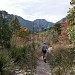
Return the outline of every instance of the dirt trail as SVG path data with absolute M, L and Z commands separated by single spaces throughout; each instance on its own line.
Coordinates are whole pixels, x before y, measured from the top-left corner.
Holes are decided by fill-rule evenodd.
M 46 63 L 43 61 L 43 57 L 41 56 L 38 61 L 37 64 L 36 70 L 36 74 L 34 75 L 52 75 L 51 72 L 50 68 L 48 63 Z

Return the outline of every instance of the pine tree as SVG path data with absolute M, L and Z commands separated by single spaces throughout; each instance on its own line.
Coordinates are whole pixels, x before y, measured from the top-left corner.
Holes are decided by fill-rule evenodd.
M 4 47 L 8 47 L 10 45 L 10 41 L 12 34 L 11 36 L 12 33 L 8 22 L 1 14 L 0 16 L 0 46 L 4 48 Z
M 16 32 L 20 29 L 20 25 L 19 21 L 16 16 L 14 16 L 11 23 L 12 30 L 13 34 L 18 33 Z
M 16 40 L 17 36 L 19 33 L 20 28 L 20 24 L 16 16 L 14 16 L 11 22 L 12 35 L 12 39 L 11 42 L 12 46 L 16 46 Z

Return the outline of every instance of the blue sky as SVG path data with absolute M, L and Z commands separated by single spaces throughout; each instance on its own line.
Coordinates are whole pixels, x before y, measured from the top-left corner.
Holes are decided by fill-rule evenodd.
M 46 19 L 47 21 L 56 22 L 62 18 L 66 16 L 68 11 L 71 6 L 70 5 L 70 0 L 0 0 L 0 10 L 5 10 L 6 11 L 10 14 L 18 15 L 19 16 L 23 17 L 24 19 L 32 21 L 36 19 Z

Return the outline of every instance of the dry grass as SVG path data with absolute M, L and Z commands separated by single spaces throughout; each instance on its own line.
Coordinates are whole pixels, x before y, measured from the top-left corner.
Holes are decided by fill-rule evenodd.
M 66 49 L 67 48 L 73 48 L 73 45 L 71 44 L 53 44 L 52 46 L 53 50 L 56 50 L 60 48 Z

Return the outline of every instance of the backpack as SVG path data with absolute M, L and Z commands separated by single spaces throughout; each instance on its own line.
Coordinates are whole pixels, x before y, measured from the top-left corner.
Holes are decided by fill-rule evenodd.
M 47 45 L 43 45 L 42 47 L 42 51 L 44 51 L 48 49 Z

